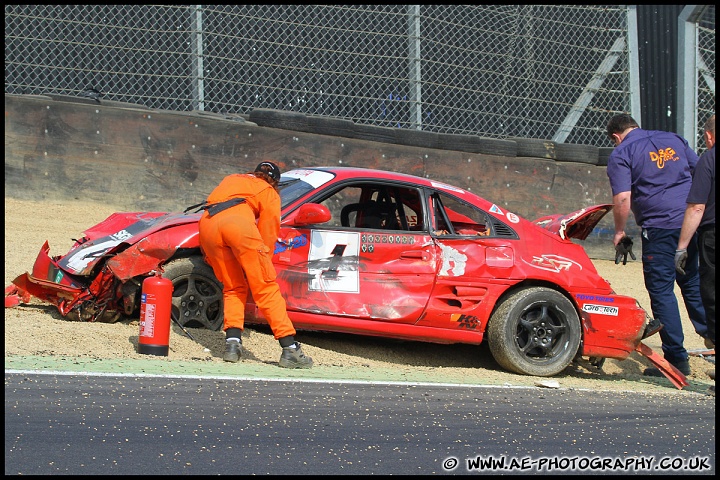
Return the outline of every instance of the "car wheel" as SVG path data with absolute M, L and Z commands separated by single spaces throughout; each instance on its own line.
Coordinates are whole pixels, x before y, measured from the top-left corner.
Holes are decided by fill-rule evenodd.
M 506 298 L 491 317 L 488 329 L 488 343 L 493 357 L 503 368 L 517 373 L 536 376 L 552 376 L 558 374 L 570 364 L 579 348 L 581 337 L 581 327 L 578 314 L 573 304 L 562 294 L 552 289 L 541 287 L 534 287 L 519 291 Z
M 180 258 L 168 262 L 164 267 L 163 277 L 171 280 L 174 286 L 172 301 L 172 315 L 182 326 L 191 327 L 204 327 L 215 331 L 220 330 L 223 325 L 223 310 L 222 285 L 215 276 L 211 267 L 199 255 L 194 257 Z

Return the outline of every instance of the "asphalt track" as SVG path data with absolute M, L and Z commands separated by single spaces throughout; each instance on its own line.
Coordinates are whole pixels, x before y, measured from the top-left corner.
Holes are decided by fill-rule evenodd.
M 12 370 L 5 368 L 5 474 L 129 474 L 415 474 L 472 473 L 619 474 L 638 473 L 715 474 L 715 398 L 702 395 L 666 395 L 500 386 L 477 386 L 413 382 L 249 377 L 150 373 L 88 373 Z

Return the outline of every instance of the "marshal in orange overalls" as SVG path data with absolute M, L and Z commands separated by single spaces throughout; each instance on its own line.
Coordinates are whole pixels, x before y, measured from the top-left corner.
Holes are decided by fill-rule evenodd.
M 231 328 L 244 329 L 245 307 L 249 288 L 259 309 L 268 322 L 276 339 L 295 336 L 296 332 L 286 312 L 286 304 L 276 281 L 276 273 L 271 260 L 280 227 L 281 200 L 279 194 L 267 181 L 252 174 L 233 174 L 224 178 L 207 199 L 207 204 L 216 204 L 235 198 L 244 198 L 245 202 L 223 210 L 211 217 L 206 210 L 199 222 L 199 241 L 207 262 L 223 285 L 224 315 L 224 330 Z

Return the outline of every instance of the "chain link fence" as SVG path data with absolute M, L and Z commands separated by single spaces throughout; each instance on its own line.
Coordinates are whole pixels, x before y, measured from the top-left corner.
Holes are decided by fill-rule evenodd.
M 696 145 L 698 151 L 705 151 L 706 147 L 703 135 L 704 123 L 710 115 L 715 114 L 715 50 L 716 46 L 715 27 L 715 5 L 708 5 L 704 10 L 697 24 L 697 44 L 695 65 L 697 72 L 697 131 Z
M 87 89 L 98 89 L 106 99 L 140 104 L 152 108 L 183 111 L 197 110 L 244 115 L 258 107 L 352 120 L 356 123 L 496 138 L 524 137 L 609 147 L 604 128 L 610 113 L 631 111 L 631 71 L 628 5 L 367 5 L 215 5 L 193 6 L 149 5 L 5 5 L 5 93 L 82 95 Z M 712 62 L 705 62 L 714 77 L 714 18 L 712 43 L 699 47 L 712 52 Z

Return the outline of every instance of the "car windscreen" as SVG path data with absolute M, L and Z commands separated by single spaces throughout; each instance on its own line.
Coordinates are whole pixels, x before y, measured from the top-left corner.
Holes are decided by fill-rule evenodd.
M 284 208 L 288 205 L 315 188 L 311 185 L 299 179 L 289 179 L 285 180 L 281 179 L 279 186 L 282 204 L 282 208 Z
M 320 187 L 334 178 L 334 174 L 328 172 L 312 170 L 292 170 L 282 174 L 278 187 L 280 192 L 283 209 L 308 193 Z

